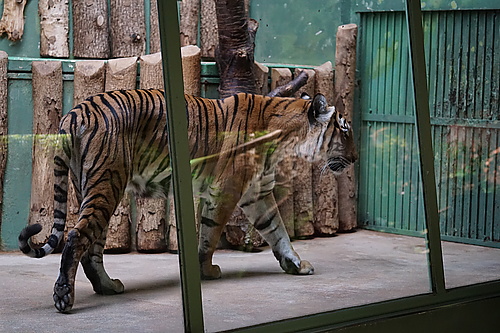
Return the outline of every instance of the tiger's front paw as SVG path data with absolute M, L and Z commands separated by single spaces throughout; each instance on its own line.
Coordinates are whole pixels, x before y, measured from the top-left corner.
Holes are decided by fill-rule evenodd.
M 290 259 L 286 258 L 280 263 L 282 268 L 286 273 L 296 275 L 310 275 L 314 274 L 314 267 L 306 260 L 301 260 L 297 263 Z
M 310 275 L 314 274 L 314 267 L 306 260 L 302 260 L 300 264 L 300 267 L 297 274 L 302 275 Z
M 210 265 L 202 265 L 200 271 L 201 269 L 201 278 L 204 280 L 208 280 L 219 279 L 221 276 L 221 271 L 219 266 L 218 265 L 214 265 L 208 264 Z
M 62 284 L 56 283 L 54 287 L 54 292 L 53 296 L 54 304 L 58 311 L 62 313 L 68 313 L 72 308 L 74 300 L 73 288 L 68 284 Z

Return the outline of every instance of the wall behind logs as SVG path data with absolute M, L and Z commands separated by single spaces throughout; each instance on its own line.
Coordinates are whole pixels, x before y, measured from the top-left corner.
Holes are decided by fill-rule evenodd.
M 24 2 L 19 6 L 15 0 L 4 0 L 4 8 L 13 6 L 18 9 L 2 16 L 3 29 L 16 28 L 0 38 L 0 48 L 10 52 L 0 58 L 0 80 L 9 96 L 0 95 L 0 116 L 3 120 L 0 135 L 8 140 L 0 140 L 0 249 L 17 249 L 17 234 L 26 222 L 43 224 L 45 230 L 33 240 L 36 245 L 46 241 L 52 224 L 52 182 L 50 161 L 53 153 L 47 144 L 62 114 L 91 94 L 115 89 L 156 88 L 162 85 L 159 42 L 156 0 L 139 1 L 133 0 L 91 1 L 75 0 L 69 3 L 63 0 Z M 312 166 L 294 158 L 288 158 L 280 164 L 275 193 L 281 208 L 281 213 L 291 237 L 300 238 L 334 234 L 339 228 L 336 182 L 335 177 L 319 172 L 318 166 Z M 112 217 L 106 249 L 111 252 L 126 252 L 133 249 L 146 252 L 177 251 L 176 230 L 172 201 L 137 200 L 127 195 Z M 183 49 L 184 85 L 187 93 L 209 97 L 217 97 L 217 71 L 213 63 L 201 63 L 201 59 L 211 60 L 218 40 L 215 13 L 211 1 L 186 0 L 179 3 L 180 9 L 181 45 L 197 44 L 201 47 L 188 46 Z M 225 232 L 224 245 L 248 249 L 261 245 L 263 241 L 237 209 Z M 292 66 L 268 67 L 255 63 L 258 90 L 264 94 L 277 85 L 285 84 L 302 70 Z M 330 61 L 319 67 L 308 66 L 309 82 L 301 91 L 312 95 L 320 91 L 333 101 L 333 67 Z M 67 228 L 71 228 L 76 222 L 78 209 L 70 188 Z

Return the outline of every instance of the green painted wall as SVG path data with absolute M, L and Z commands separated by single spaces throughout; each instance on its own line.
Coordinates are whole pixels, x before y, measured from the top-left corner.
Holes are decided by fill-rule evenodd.
M 500 44 L 497 39 L 500 34 L 500 10 L 430 11 L 423 13 L 429 94 L 434 140 L 434 151 L 442 239 L 500 247 L 500 114 Z M 361 81 L 359 92 L 360 127 L 359 212 L 360 223 L 367 228 L 412 234 L 424 233 L 424 219 L 414 131 L 411 86 L 409 79 L 408 48 L 405 16 L 403 12 L 361 13 L 358 68 Z
M 250 15 L 260 23 L 256 39 L 256 60 L 266 64 L 283 63 L 318 65 L 335 57 L 335 36 L 338 25 L 353 22 L 359 24 L 358 63 L 358 95 L 356 129 L 360 136 L 359 189 L 359 215 L 361 224 L 368 228 L 419 235 L 424 231 L 423 215 L 410 90 L 408 68 L 408 48 L 402 0 L 353 1 L 345 0 L 278 0 L 274 1 L 252 0 Z M 491 221 L 500 221 L 500 200 L 495 168 L 500 165 L 497 154 L 490 155 L 500 140 L 497 121 L 480 110 L 489 110 L 490 115 L 498 114 L 499 68 L 499 0 L 432 0 L 423 2 L 427 53 L 429 64 L 429 87 L 433 113 L 437 177 L 443 234 L 446 238 L 497 246 L 500 235 L 500 227 Z M 38 1 L 28 1 L 25 11 L 26 21 L 24 38 L 18 43 L 0 37 L 0 49 L 7 51 L 11 57 L 9 68 L 9 129 L 11 136 L 4 197 L 4 208 L 1 237 L 6 248 L 15 249 L 18 230 L 27 222 L 30 196 L 32 104 L 31 98 L 30 61 L 39 57 Z M 203 95 L 215 97 L 217 80 L 214 65 L 203 66 Z M 65 113 L 72 102 L 72 60 L 65 60 L 65 66 Z M 490 158 L 487 173 L 478 172 Z M 4 3 L 0 0 L 0 11 Z M 472 145 L 474 151 L 467 150 Z

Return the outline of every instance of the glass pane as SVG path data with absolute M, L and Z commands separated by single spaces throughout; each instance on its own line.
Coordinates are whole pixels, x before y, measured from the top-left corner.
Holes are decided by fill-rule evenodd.
M 37 240 L 38 245 L 46 242 L 55 219 L 53 211 L 54 188 L 64 188 L 67 183 L 64 179 L 54 184 L 54 149 L 60 136 L 45 137 L 46 131 L 32 136 L 33 124 L 47 124 L 50 120 L 33 117 L 35 113 L 40 111 L 33 88 L 36 83 L 40 87 L 40 75 L 28 81 L 29 73 L 9 73 L 8 116 L 8 138 L 0 138 L 0 143 L 8 142 L 8 159 L 5 172 L 4 200 L 2 208 L 2 250 L 13 251 L 0 254 L 0 297 L 3 301 L 0 306 L 0 327 L 15 331 L 33 331 L 35 327 L 49 327 L 51 332 L 84 331 L 116 331 L 117 326 L 133 331 L 165 331 L 165 327 L 177 332 L 183 330 L 182 300 L 179 279 L 178 256 L 170 253 L 150 254 L 145 253 L 176 250 L 176 242 L 169 241 L 169 225 L 167 200 L 161 199 L 138 199 L 128 196 L 112 215 L 107 235 L 106 250 L 103 258 L 106 271 L 112 279 L 120 279 L 125 289 L 123 294 L 101 296 L 96 292 L 79 262 L 76 275 L 74 303 L 71 312 L 71 320 L 62 325 L 54 325 L 54 316 L 58 316 L 54 307 L 54 287 L 61 263 L 61 253 L 54 253 L 38 260 L 23 255 L 18 249 L 17 237 L 28 221 L 42 223 L 43 228 Z M 95 81 L 104 82 L 104 62 L 80 62 L 89 69 L 97 65 L 101 70 L 84 72 L 93 80 L 81 80 L 77 83 L 64 79 L 60 71 L 55 70 L 42 78 L 46 87 L 62 87 L 62 92 L 54 89 L 41 99 L 51 105 L 56 102 L 57 107 L 47 107 L 42 114 L 58 112 L 67 113 L 78 100 L 73 98 L 73 92 L 82 99 L 94 93 L 85 85 Z M 104 125 L 92 127 L 100 132 L 90 140 L 86 166 L 104 163 L 105 167 L 93 169 L 99 172 L 119 165 L 117 155 L 112 163 L 106 164 L 111 155 Z M 138 101 L 137 97 L 124 92 L 118 92 L 111 98 L 107 96 L 93 100 L 103 117 L 118 128 L 116 119 L 111 120 L 108 105 L 112 104 L 117 114 L 124 114 L 116 102 L 122 98 L 131 101 Z M 69 189 L 67 193 L 68 206 L 58 217 L 65 213 L 66 231 L 72 230 L 79 216 L 79 205 L 74 191 Z M 91 246 L 97 267 L 101 257 L 101 239 Z M 99 191 L 94 197 L 101 198 L 106 194 L 106 202 L 113 201 L 115 192 Z M 101 184 L 116 185 L 109 178 L 103 177 Z M 134 87 L 137 73 L 132 70 L 129 74 Z M 41 153 L 31 154 L 34 144 Z M 95 206 L 102 207 L 106 205 L 96 199 Z M 96 183 L 89 180 L 86 190 Z M 87 104 L 89 113 L 97 110 Z M 108 71 L 108 85 L 111 80 L 112 73 Z M 161 70 L 157 68 L 158 78 L 162 78 Z M 79 113 L 78 123 L 84 123 Z M 31 66 L 31 62 L 26 61 L 22 64 Z M 150 98 L 147 105 L 154 106 Z M 101 84 L 100 89 L 110 90 Z M 131 134 L 124 129 L 121 134 Z M 46 158 L 45 163 L 39 163 L 42 158 Z M 110 293 L 108 289 L 98 293 Z M 85 75 L 79 72 L 74 77 Z M 51 130 L 58 129 L 55 123 Z M 114 152 L 122 150 L 119 146 Z
M 410 126 L 403 125 L 400 129 L 381 120 L 375 127 L 371 119 L 361 126 L 359 198 L 365 203 L 358 211 L 359 217 L 371 230 L 359 230 L 355 232 L 335 233 L 339 228 L 339 215 L 355 207 L 340 207 L 348 194 L 340 178 L 333 177 L 330 170 L 324 169 L 325 161 L 309 164 L 288 150 L 279 164 L 273 196 L 280 206 L 280 216 L 285 222 L 283 227 L 276 224 L 276 210 L 266 185 L 271 181 L 263 181 L 258 192 L 234 199 L 238 192 L 232 192 L 239 175 L 229 170 L 227 180 L 231 186 L 220 190 L 226 183 L 212 181 L 219 176 L 208 177 L 208 193 L 204 200 L 212 200 L 222 197 L 226 200 L 237 200 L 252 223 L 246 222 L 243 213 L 238 210 L 224 230 L 224 244 L 255 251 L 248 253 L 225 249 L 214 252 L 213 263 L 221 267 L 221 279 L 202 282 L 202 288 L 205 324 L 208 331 L 223 330 L 360 305 L 429 292 L 426 249 L 423 236 L 423 227 L 417 168 L 411 164 L 413 138 Z M 244 167 L 241 172 L 254 168 L 259 159 L 282 153 L 278 142 L 271 141 L 234 156 L 235 161 L 223 159 L 223 166 Z M 291 244 L 301 259 L 309 261 L 315 268 L 314 275 L 286 275 L 273 255 L 273 243 L 277 258 L 296 259 L 284 239 L 276 238 L 282 230 L 296 240 Z M 200 237 L 217 227 L 217 220 L 212 217 L 218 205 L 205 201 L 202 206 Z M 247 110 L 246 102 L 258 110 L 263 101 L 242 95 L 236 104 L 243 107 L 239 110 Z M 406 235 L 396 235 L 378 232 L 386 230 L 396 231 L 396 226 L 407 225 L 414 229 Z M 224 132 L 225 138 L 232 134 L 243 142 L 245 133 L 250 143 L 256 137 L 241 131 L 237 133 Z M 204 274 L 219 277 L 217 269 L 207 265 L 209 269 Z M 326 209 L 331 216 L 315 208 L 325 200 L 331 200 L 321 208 Z M 334 117 L 331 129 L 341 127 L 340 120 Z M 276 107 L 271 113 L 285 115 L 281 107 Z M 281 261 L 291 272 L 294 268 L 290 262 Z M 341 132 L 335 132 L 333 142 L 343 137 Z M 267 241 L 268 246 L 262 244 L 259 229 Z M 329 137 L 311 142 L 331 142 Z M 286 121 L 280 128 L 287 131 Z M 415 218 L 403 220 L 403 215 Z M 231 123 L 232 111 L 227 118 Z M 293 109 L 287 109 L 293 115 Z M 271 200 L 270 206 L 265 200 Z
M 500 129 L 498 125 L 500 106 L 498 99 L 500 62 L 496 55 L 500 50 L 493 35 L 500 27 L 494 11 L 464 11 L 459 12 L 429 12 L 424 14 L 424 23 L 427 33 L 426 37 L 427 57 L 429 72 L 429 90 L 433 129 L 437 185 L 446 283 L 447 288 L 493 280 L 500 278 L 500 181 L 499 175 L 500 167 Z M 463 34 L 464 29 L 471 30 L 471 34 Z

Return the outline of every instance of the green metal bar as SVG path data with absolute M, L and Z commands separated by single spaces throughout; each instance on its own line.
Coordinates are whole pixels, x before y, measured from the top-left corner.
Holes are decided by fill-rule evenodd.
M 314 314 L 307 316 L 272 322 L 226 331 L 224 332 L 255 333 L 262 333 L 271 332 L 275 333 L 298 332 L 324 332 L 352 325 L 371 322 L 376 320 L 381 321 L 410 314 L 424 312 L 441 307 L 468 302 L 475 301 L 484 300 L 500 296 L 500 282 L 487 282 L 479 284 L 451 289 L 439 297 L 432 294 L 417 295 L 413 296 L 355 307 L 322 313 Z M 370 331 L 369 327 L 366 331 Z
M 169 139 L 169 149 L 171 158 L 172 176 L 175 207 L 175 215 L 177 223 L 181 282 L 185 332 L 203 332 L 204 330 L 199 267 L 198 263 L 197 242 L 189 157 L 187 122 L 185 110 L 185 102 L 183 92 L 182 67 L 180 52 L 180 46 L 177 1 L 173 0 L 158 0 L 158 8 L 164 81 L 167 112 L 167 120 Z
M 419 149 L 420 163 L 420 168 L 423 190 L 424 207 L 426 220 L 427 231 L 426 235 L 428 251 L 429 270 L 432 292 L 440 294 L 445 292 L 445 284 L 441 244 L 439 219 L 434 166 L 428 92 L 424 48 L 424 38 L 422 24 L 422 17 L 420 0 L 406 0 L 406 11 L 409 39 L 410 60 L 412 73 L 414 99 L 416 132 Z

